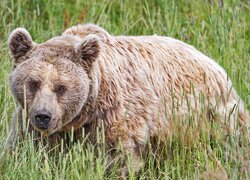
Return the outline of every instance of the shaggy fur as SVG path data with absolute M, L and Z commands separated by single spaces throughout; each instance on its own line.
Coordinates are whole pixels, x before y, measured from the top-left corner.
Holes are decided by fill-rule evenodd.
M 28 117 L 32 125 L 30 129 L 34 128 L 49 138 L 55 133 L 69 131 L 73 128 L 77 133 L 79 129 L 87 127 L 95 131 L 96 127 L 104 126 L 106 144 L 111 148 L 116 146 L 120 140 L 127 152 L 133 152 L 135 168 L 140 166 L 140 161 L 138 157 L 140 148 L 144 146 L 149 139 L 157 137 L 163 140 L 172 134 L 172 122 L 174 118 L 183 119 L 188 115 L 190 111 L 199 113 L 205 105 L 208 116 L 215 113 L 219 115 L 230 131 L 236 129 L 236 123 L 249 126 L 249 116 L 226 73 L 217 63 L 194 48 L 180 41 L 168 37 L 152 36 L 113 36 L 98 26 L 89 24 L 75 26 L 68 29 L 61 35 L 41 44 L 33 43 L 28 32 L 23 29 L 17 29 L 10 35 L 9 42 L 10 50 L 14 58 L 14 68 L 10 78 L 11 89 L 19 103 L 19 115 L 24 106 L 24 89 L 26 88 L 27 107 Z M 38 129 L 33 121 L 33 115 L 35 111 L 42 108 L 47 108 L 52 114 L 52 119 L 47 130 Z M 62 94 L 57 91 L 57 87 L 61 85 L 65 88 Z M 203 103 L 199 100 L 202 93 L 206 98 Z M 19 118 L 20 124 L 22 120 Z

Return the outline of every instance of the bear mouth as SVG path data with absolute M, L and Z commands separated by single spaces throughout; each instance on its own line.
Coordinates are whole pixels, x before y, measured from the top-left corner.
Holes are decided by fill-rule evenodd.
M 49 136 L 53 134 L 58 131 L 58 129 L 59 119 L 53 119 L 52 122 L 54 123 L 50 123 L 47 127 L 48 128 L 41 128 L 34 123 L 34 121 L 31 121 L 32 126 L 36 129 L 35 130 L 39 131 L 43 136 Z

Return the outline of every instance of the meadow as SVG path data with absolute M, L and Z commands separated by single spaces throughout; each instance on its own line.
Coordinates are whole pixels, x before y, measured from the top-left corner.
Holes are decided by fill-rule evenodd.
M 17 105 L 9 90 L 8 77 L 12 67 L 12 62 L 8 52 L 7 42 L 9 33 L 16 27 L 25 27 L 31 34 L 34 41 L 41 42 L 60 34 L 71 25 L 87 23 L 96 23 L 114 35 L 150 35 L 154 34 L 168 36 L 181 40 L 193 46 L 216 61 L 225 69 L 232 81 L 237 91 L 243 100 L 247 109 L 250 110 L 250 2 L 237 0 L 135 0 L 131 1 L 125 0 L 93 0 L 89 1 L 73 0 L 60 1 L 46 0 L 1 0 L 0 5 L 0 137 L 0 145 L 4 146 L 10 127 L 11 115 Z M 204 122 L 203 128 L 196 128 L 191 124 L 191 128 L 181 129 L 172 137 L 171 141 L 166 142 L 156 158 L 148 145 L 149 154 L 144 160 L 144 166 L 139 177 L 131 169 L 128 179 L 250 179 L 250 140 L 243 137 L 224 136 L 219 125 L 213 125 L 209 122 Z M 106 166 L 105 151 L 97 146 L 82 142 L 74 143 L 68 153 L 63 153 L 59 146 L 56 153 L 52 155 L 43 146 L 35 147 L 31 138 L 28 134 L 26 140 L 19 142 L 13 153 L 0 152 L 0 179 L 116 179 L 116 166 L 106 173 Z

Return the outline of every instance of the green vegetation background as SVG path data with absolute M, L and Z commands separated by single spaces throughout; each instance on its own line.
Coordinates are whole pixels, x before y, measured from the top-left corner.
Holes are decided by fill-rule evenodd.
M 36 42 L 42 42 L 54 36 L 62 33 L 66 28 L 79 23 L 97 23 L 113 35 L 150 35 L 155 34 L 174 37 L 194 46 L 202 52 L 216 60 L 225 69 L 243 100 L 248 110 L 250 109 L 250 2 L 235 0 L 175 0 L 99 0 L 83 1 L 79 0 L 65 1 L 39 0 L 1 0 L 0 5 L 0 133 L 0 142 L 2 146 L 8 134 L 11 113 L 17 105 L 10 93 L 8 83 L 8 75 L 11 70 L 11 63 L 7 46 L 8 35 L 15 27 L 24 27 L 29 31 Z M 250 179 L 250 148 L 249 141 L 240 146 L 236 138 L 217 138 L 211 140 L 209 132 L 203 138 L 199 138 L 191 145 L 182 137 L 176 137 L 170 144 L 166 144 L 166 155 L 160 163 L 154 163 L 150 155 L 142 172 L 141 179 L 151 179 L 162 178 L 166 179 L 205 178 L 215 178 Z M 35 151 L 31 141 L 27 140 L 11 154 L 0 151 L 0 179 L 101 179 L 106 178 L 115 179 L 115 169 L 108 175 L 104 175 L 105 169 L 105 159 L 101 151 L 98 156 L 94 155 L 94 146 L 88 145 L 84 148 L 78 143 L 68 154 L 59 153 L 55 156 L 50 156 L 42 147 Z M 214 133 L 221 134 L 219 127 Z M 131 173 L 130 178 L 135 180 L 135 175 Z

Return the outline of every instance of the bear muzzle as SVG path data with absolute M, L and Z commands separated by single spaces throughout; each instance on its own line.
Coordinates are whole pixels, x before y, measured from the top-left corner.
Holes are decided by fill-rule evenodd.
M 51 112 L 47 111 L 49 110 L 43 109 L 41 110 L 39 110 L 34 113 L 34 124 L 36 127 L 37 128 L 41 130 L 47 130 L 49 128 L 49 124 L 52 118 L 52 116 Z

